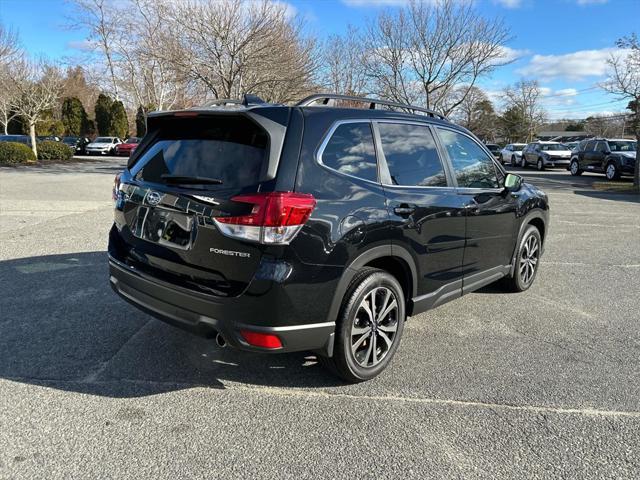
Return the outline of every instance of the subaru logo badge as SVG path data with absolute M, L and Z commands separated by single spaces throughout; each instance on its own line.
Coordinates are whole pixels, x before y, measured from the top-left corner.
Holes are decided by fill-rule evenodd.
M 154 206 L 159 204 L 162 198 L 161 194 L 155 191 L 149 191 L 147 195 L 146 200 L 149 205 Z

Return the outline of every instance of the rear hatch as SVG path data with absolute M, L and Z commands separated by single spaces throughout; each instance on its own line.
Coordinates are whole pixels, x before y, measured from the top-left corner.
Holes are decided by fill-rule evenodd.
M 116 187 L 116 225 L 110 239 L 110 252 L 116 259 L 161 280 L 213 295 L 226 296 L 239 295 L 252 279 L 259 265 L 266 246 L 258 242 L 223 234 L 216 221 L 250 215 L 254 206 L 251 202 L 237 200 L 268 190 L 273 180 L 286 129 L 287 109 L 282 107 L 270 118 L 245 111 L 235 112 L 181 112 L 150 117 L 148 123 L 149 132 L 139 146 Z

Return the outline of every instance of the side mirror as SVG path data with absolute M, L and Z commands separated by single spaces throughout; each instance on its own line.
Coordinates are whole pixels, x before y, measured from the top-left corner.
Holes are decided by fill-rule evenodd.
M 523 182 L 523 178 L 517 174 L 508 173 L 505 179 L 504 185 L 505 191 L 510 192 L 514 192 L 518 191 L 521 187 Z

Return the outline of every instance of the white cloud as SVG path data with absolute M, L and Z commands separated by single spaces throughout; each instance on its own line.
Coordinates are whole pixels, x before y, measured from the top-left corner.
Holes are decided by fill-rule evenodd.
M 511 62 L 519 59 L 525 56 L 530 55 L 531 51 L 523 49 L 519 50 L 520 49 L 515 49 L 505 46 L 500 47 L 501 51 L 501 60 L 507 62 Z
M 545 80 L 557 78 L 562 78 L 575 81 L 591 77 L 601 77 L 605 75 L 608 69 L 607 60 L 613 55 L 626 55 L 627 52 L 613 48 L 607 48 L 598 50 L 586 50 L 560 55 L 534 55 L 526 66 L 517 70 L 517 73 L 528 77 L 539 78 Z
M 520 7 L 522 3 L 522 0 L 493 0 L 493 3 L 497 4 L 506 8 L 513 9 Z

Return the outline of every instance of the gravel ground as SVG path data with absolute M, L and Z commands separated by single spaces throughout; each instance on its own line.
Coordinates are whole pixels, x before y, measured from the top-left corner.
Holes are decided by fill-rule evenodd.
M 105 158 L 98 162 L 0 169 L 0 478 L 468 478 L 640 478 L 640 468 L 640 203 L 637 197 L 597 192 L 590 187 L 601 176 L 570 177 L 565 171 L 527 172 L 528 178 L 550 193 L 553 220 L 537 284 L 524 294 L 504 294 L 490 287 L 408 320 L 400 350 L 389 369 L 374 381 L 346 386 L 322 370 L 308 354 L 264 356 L 217 349 L 212 342 L 183 333 L 140 312 L 114 296 L 107 283 L 106 238 L 112 216 L 110 194 L 113 176 L 126 160 Z

